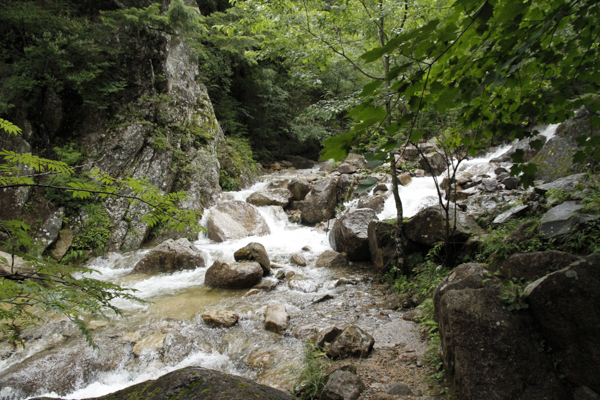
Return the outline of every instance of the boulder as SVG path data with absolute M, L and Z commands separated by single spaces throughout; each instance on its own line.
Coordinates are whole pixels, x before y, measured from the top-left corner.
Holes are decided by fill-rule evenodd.
M 332 229 L 329 235 L 329 240 L 330 244 L 335 251 L 346 253 L 349 261 L 361 261 L 370 259 L 368 232 L 367 232 L 369 223 L 373 220 L 378 220 L 375 211 L 368 209 L 356 209 L 348 212 L 340 218 L 336 220 Z
M 258 283 L 262 278 L 263 274 L 263 270 L 261 266 L 258 262 L 249 262 L 251 261 L 230 263 L 220 260 L 216 260 L 210 268 L 206 271 L 205 278 L 205 285 L 212 287 L 237 289 L 250 288 Z
M 344 329 L 331 345 L 327 352 L 327 356 L 334 359 L 341 358 L 347 358 L 351 356 L 356 357 L 364 358 L 368 356 L 374 345 L 374 340 L 372 336 L 360 328 L 355 325 L 350 325 Z
M 377 196 L 372 196 L 365 198 L 359 200 L 358 204 L 358 208 L 367 208 L 371 209 L 377 213 L 380 213 L 384 207 L 385 197 L 380 195 L 375 195 Z
M 445 213 L 438 204 L 427 208 L 421 211 L 404 224 L 406 237 L 411 240 L 418 243 L 429 246 L 433 246 L 438 243 L 443 242 L 445 237 L 446 217 Z M 451 223 L 450 236 L 449 241 L 456 243 L 465 243 L 469 237 L 482 234 L 484 232 L 470 215 L 460 211 L 455 211 L 451 204 L 451 209 L 449 213 Z M 456 225 L 453 230 L 452 226 L 456 218 Z
M 519 205 L 513 207 L 499 215 L 494 219 L 492 223 L 495 224 L 502 224 L 513 217 L 522 215 L 524 212 L 528 210 L 529 206 L 527 205 Z
M 239 319 L 239 315 L 237 313 L 225 310 L 212 310 L 205 313 L 201 314 L 203 321 L 208 325 L 212 326 L 229 328 L 237 323 Z
M 51 257 L 59 262 L 63 258 L 71 246 L 74 238 L 74 232 L 69 229 L 64 229 L 60 231 L 59 236 L 51 253 Z
M 339 178 L 336 185 L 336 193 L 337 203 L 342 203 L 350 199 L 352 195 L 348 193 L 353 189 L 356 181 L 353 176 L 346 174 L 342 174 Z
M 573 201 L 567 201 L 549 210 L 543 215 L 537 228 L 541 236 L 548 239 L 561 237 L 574 231 L 586 222 L 588 222 L 595 217 L 592 217 L 581 213 L 583 206 Z
M 427 154 L 419 159 L 419 163 L 421 167 L 432 175 L 436 176 L 446 171 L 448 166 L 443 156 L 437 152 Z
M 256 207 L 248 203 L 241 201 L 229 201 L 220 203 L 213 209 L 209 213 L 206 226 L 209 238 L 215 241 L 220 242 L 231 239 L 237 239 L 249 236 L 261 236 L 270 234 L 270 230 L 266 222 Z
M 279 282 L 278 280 L 268 279 L 262 279 L 261 282 L 254 286 L 253 289 L 261 290 L 267 292 L 274 290 L 277 286 Z M 282 273 L 284 272 L 282 271 L 278 271 Z
M 312 338 L 313 344 L 318 347 L 324 347 L 326 343 L 330 343 L 334 342 L 337 337 L 344 331 L 336 326 L 330 325 L 318 330 Z
M 402 383 L 395 383 L 387 392 L 387 394 L 393 395 L 408 396 L 414 396 L 414 394 L 406 384 Z
M 490 268 L 499 272 L 504 277 L 511 277 L 522 278 L 526 281 L 531 281 L 544 276 L 549 273 L 566 267 L 581 258 L 569 253 L 553 250 L 545 251 L 525 253 L 519 253 L 511 255 L 508 259 L 500 261 Z
M 234 256 L 235 261 L 254 261 L 258 262 L 261 266 L 263 270 L 263 275 L 266 276 L 270 275 L 271 271 L 271 263 L 268 256 L 263 244 L 252 242 L 247 245 L 239 250 L 235 251 Z
M 285 306 L 281 304 L 269 303 L 267 307 L 264 326 L 266 330 L 281 334 L 287 328 L 290 317 L 286 310 Z
M 134 273 L 142 273 L 149 274 L 153 273 L 174 272 L 182 270 L 188 270 L 206 266 L 205 256 L 186 238 L 182 238 L 177 240 L 169 239 L 157 246 L 145 255 L 143 259 L 136 264 L 133 270 Z
M 461 399 L 549 399 L 556 400 L 568 398 L 567 392 L 553 369 L 553 365 L 540 350 L 538 341 L 532 336 L 531 325 L 525 316 L 508 311 L 506 305 L 500 298 L 503 288 L 498 279 L 492 279 L 482 286 L 482 277 L 483 267 L 477 264 L 467 265 L 457 267 L 456 275 L 442 281 L 436 289 L 434 300 L 435 310 L 438 319 L 443 358 L 447 380 L 453 384 L 460 394 Z
M 306 293 L 312 293 L 317 292 L 320 286 L 319 284 L 312 280 L 302 278 L 302 277 L 294 274 L 290 276 L 286 273 L 286 278 L 288 281 L 288 286 L 290 289 Z M 288 272 L 293 273 L 293 270 Z
M 514 144 L 505 152 L 500 156 L 490 161 L 494 163 L 509 162 L 513 162 L 512 156 L 517 152 L 522 152 L 523 156 L 523 162 L 527 162 L 531 161 L 538 152 L 535 148 L 531 146 L 531 142 L 536 141 L 541 143 L 542 147 L 546 142 L 546 137 L 542 135 L 535 135 L 535 136 L 528 138 L 520 140 Z
M 576 174 L 557 179 L 551 182 L 536 186 L 534 189 L 536 193 L 544 195 L 550 190 L 563 190 L 569 192 L 575 192 L 577 185 L 583 182 L 586 178 L 586 173 L 579 173 L 581 174 Z
M 36 269 L 27 262 L 21 257 L 17 256 L 14 256 L 14 261 L 11 254 L 1 251 L 0 252 L 0 274 L 5 275 L 9 275 L 13 273 L 18 274 L 25 276 L 29 276 L 35 273 Z M 6 260 L 6 264 L 2 259 L 2 258 Z
M 486 192 L 492 192 L 496 191 L 498 187 L 498 183 L 496 179 L 492 178 L 483 178 L 482 183 L 483 187 Z
M 290 259 L 290 263 L 295 265 L 303 267 L 307 265 L 306 259 L 305 259 L 303 255 L 298 253 L 293 253 Z
M 286 188 L 277 188 L 273 189 L 267 189 L 252 193 L 245 201 L 256 206 L 277 206 L 286 207 L 290 201 L 293 196 L 291 191 Z
M 368 224 L 368 237 L 369 249 L 372 263 L 376 272 L 382 275 L 388 271 L 392 265 L 393 261 L 397 260 L 396 243 L 395 236 L 396 238 L 397 227 L 394 225 L 383 221 L 373 220 Z
M 505 187 L 508 190 L 512 190 L 516 189 L 520 186 L 521 182 L 520 183 L 520 178 L 516 177 L 509 177 L 502 180 L 501 181 L 501 182 Z
M 289 184 L 287 188 L 292 194 L 292 200 L 304 200 L 306 196 L 310 191 L 310 185 L 308 182 L 294 179 Z
M 61 208 L 50 215 L 44 222 L 42 226 L 39 230 L 36 235 L 36 242 L 41 245 L 41 251 L 43 252 L 57 240 L 58 236 L 63 224 L 63 219 L 65 214 L 63 208 Z
M 139 356 L 145 353 L 155 352 L 163 349 L 165 342 L 166 337 L 167 339 L 167 334 L 161 333 L 146 336 L 140 340 L 136 342 L 132 350 L 135 356 Z
M 321 254 L 318 258 L 315 264 L 315 267 L 320 268 L 342 268 L 347 266 L 348 262 L 346 258 L 343 254 L 331 250 L 327 250 Z
M 316 163 L 316 162 L 300 156 L 290 155 L 286 155 L 288 156 L 284 156 L 284 159 L 291 163 L 294 168 L 299 169 L 309 169 L 314 167 Z
M 363 382 L 358 376 L 351 372 L 342 370 L 337 370 L 329 376 L 327 383 L 324 387 L 320 398 L 323 400 L 357 400 L 360 396 L 360 394 L 367 388 Z
M 548 275 L 530 284 L 524 291 L 532 314 L 541 336 L 544 340 L 559 373 L 576 386 L 585 386 L 600 394 L 600 332 L 598 328 L 600 324 L 600 254 L 594 254 L 572 264 L 568 267 Z
M 347 163 L 343 163 L 338 167 L 338 172 L 339 170 L 340 174 L 350 174 L 355 173 L 357 169 L 353 166 Z
M 160 400 L 176 399 L 181 400 L 221 400 L 225 398 L 234 399 L 240 399 L 259 398 L 265 400 L 293 400 L 293 397 L 286 393 L 270 387 L 259 384 L 251 380 L 242 377 L 200 367 L 187 367 L 169 373 L 153 380 L 143 382 L 104 396 L 95 399 L 100 400 L 126 400 L 137 399 Z
M 318 181 L 303 201 L 296 201 L 292 203 L 291 208 L 300 210 L 302 214 L 302 223 L 309 225 L 313 225 L 319 222 L 325 221 L 334 217 L 335 213 L 335 208 L 337 203 L 336 188 L 337 179 L 334 178 Z
M 412 182 L 412 178 L 410 174 L 408 173 L 402 173 L 398 175 L 398 181 L 402 186 L 406 186 Z
M 267 189 L 279 189 L 284 188 L 282 189 L 287 189 L 290 182 L 290 180 L 288 179 L 278 179 L 280 180 L 275 180 L 271 181 L 267 187 Z

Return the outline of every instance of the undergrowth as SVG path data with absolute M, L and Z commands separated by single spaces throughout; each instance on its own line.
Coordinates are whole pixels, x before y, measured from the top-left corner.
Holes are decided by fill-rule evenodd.
M 327 377 L 323 374 L 328 364 L 328 360 L 323 349 L 319 347 L 311 341 L 308 341 L 305 350 L 305 366 L 297 380 L 292 393 L 296 399 L 309 400 L 319 398 L 320 394 L 326 383 Z

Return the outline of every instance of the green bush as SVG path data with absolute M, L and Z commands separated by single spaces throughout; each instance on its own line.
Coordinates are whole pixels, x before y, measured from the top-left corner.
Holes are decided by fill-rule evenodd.
M 104 252 L 106 243 L 110 239 L 112 231 L 113 225 L 106 211 L 101 204 L 89 204 L 84 207 L 88 214 L 88 218 L 83 227 L 82 231 L 75 239 L 71 247 L 74 250 L 91 250 L 96 253 L 100 253 Z

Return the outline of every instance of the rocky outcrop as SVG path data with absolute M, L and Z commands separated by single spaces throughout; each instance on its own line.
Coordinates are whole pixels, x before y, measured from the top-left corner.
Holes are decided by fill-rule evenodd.
M 428 246 L 432 246 L 445 240 L 446 226 L 446 215 L 440 206 L 433 206 L 421 211 L 405 223 L 405 235 L 412 241 Z M 456 243 L 465 243 L 470 236 L 482 234 L 483 230 L 479 227 L 473 218 L 467 214 L 460 211 L 455 211 L 451 204 L 451 209 L 449 213 L 450 221 L 450 234 L 449 241 Z M 453 224 L 456 219 L 456 225 Z
M 350 325 L 344 329 L 342 333 L 334 340 L 327 352 L 327 356 L 335 359 L 339 358 L 356 357 L 364 358 L 368 356 L 374 345 L 374 340 L 372 336 L 360 328 L 354 325 Z
M 229 201 L 218 204 L 215 208 L 211 210 L 207 220 L 206 226 L 208 233 L 208 237 L 213 240 L 220 242 L 231 239 L 237 239 L 249 236 L 261 236 L 269 234 L 270 230 L 266 222 L 256 207 L 243 201 Z
M 205 313 L 201 314 L 202 319 L 207 325 L 219 327 L 223 327 L 227 328 L 232 326 L 236 324 L 239 320 L 239 316 L 237 313 L 225 310 L 212 310 Z
M 237 261 L 254 261 L 258 262 L 261 266 L 263 270 L 265 276 L 270 275 L 271 271 L 271 263 L 263 244 L 252 242 L 244 247 L 238 250 L 234 254 L 234 259 Z
M 277 188 L 273 189 L 267 189 L 253 193 L 245 200 L 249 203 L 256 206 L 267 206 L 271 205 L 285 207 L 288 205 L 293 195 L 291 191 L 285 188 Z
M 577 386 L 585 386 L 600 394 L 600 376 L 597 372 L 600 367 L 600 312 L 600 255 L 594 254 L 567 267 L 544 277 L 529 285 L 525 290 L 531 313 L 548 352 L 558 371 L 568 381 Z
M 318 258 L 315 264 L 315 267 L 320 268 L 324 268 L 328 267 L 333 268 L 342 268 L 348 266 L 348 261 L 346 257 L 340 253 L 331 250 L 327 250 L 321 254 Z
M 169 239 L 153 249 L 141 260 L 134 266 L 133 273 L 144 273 L 148 274 L 152 273 L 173 272 L 183 270 L 193 269 L 206 266 L 206 262 L 204 254 L 185 238 L 182 238 L 177 240 Z
M 269 303 L 267 307 L 264 326 L 266 330 L 281 334 L 287 328 L 290 316 L 287 312 L 285 307 L 281 304 Z
M 336 220 L 329 236 L 329 241 L 333 249 L 337 251 L 346 253 L 348 260 L 355 261 L 368 260 L 371 258 L 369 250 L 368 227 L 370 222 L 377 219 L 375 211 L 368 209 L 356 209 L 348 212 L 343 216 Z
M 258 283 L 262 278 L 263 274 L 263 270 L 261 266 L 258 262 L 242 262 L 228 263 L 217 259 L 210 268 L 206 271 L 205 278 L 205 284 L 211 287 L 237 289 L 250 288 Z
M 224 398 L 235 399 L 259 398 L 265 400 L 293 400 L 289 394 L 254 382 L 245 378 L 199 367 L 187 367 L 168 373 L 155 380 L 146 381 L 116 392 L 97 398 L 99 400 L 128 400 L 136 398 L 154 400 L 165 400 L 177 398 L 179 400 L 220 400 Z
M 335 213 L 335 208 L 337 203 L 336 188 L 337 179 L 332 178 L 318 181 L 303 201 L 296 201 L 292 203 L 291 208 L 300 210 L 302 217 L 302 223 L 309 225 L 313 225 L 319 222 L 328 220 L 334 217 Z

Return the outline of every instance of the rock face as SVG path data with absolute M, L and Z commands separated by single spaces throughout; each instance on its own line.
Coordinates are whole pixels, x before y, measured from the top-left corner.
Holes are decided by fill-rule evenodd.
M 413 241 L 424 245 L 431 246 L 444 241 L 445 233 L 445 215 L 440 206 L 435 205 L 423 210 L 408 221 L 405 225 L 405 233 L 407 237 Z M 464 243 L 471 236 L 482 234 L 483 230 L 478 226 L 474 219 L 465 213 L 451 209 L 450 214 L 451 223 L 450 234 L 450 240 L 453 242 Z M 456 228 L 452 227 L 455 216 L 456 212 Z
M 311 191 L 307 195 L 304 200 L 293 202 L 291 208 L 298 209 L 302 212 L 302 222 L 309 225 L 313 225 L 319 222 L 328 220 L 333 218 L 337 201 L 336 192 L 337 179 L 326 179 L 316 183 Z
M 513 254 L 507 259 L 499 262 L 491 268 L 500 272 L 503 277 L 511 277 L 522 278 L 526 281 L 530 281 L 544 276 L 550 272 L 559 270 L 568 266 L 581 258 L 577 256 L 569 253 L 552 250 L 547 251 Z
M 366 389 L 366 386 L 358 376 L 349 371 L 337 370 L 330 375 L 321 395 L 321 399 L 326 400 L 357 400 L 362 392 Z
M 258 262 L 261 266 L 263 270 L 264 275 L 266 276 L 270 275 L 271 271 L 271 263 L 263 244 L 252 242 L 244 247 L 238 250 L 234 253 L 234 257 L 236 261 L 254 261 Z
M 255 206 L 242 201 L 231 201 L 220 203 L 211 211 L 207 221 L 208 238 L 220 242 L 230 239 L 237 239 L 249 236 L 261 236 L 270 234 L 270 230 L 266 222 Z
M 369 223 L 368 228 L 368 241 L 371 258 L 375 271 L 380 274 L 384 274 L 391 267 L 392 261 L 396 260 L 397 256 L 395 235 L 396 236 L 397 227 L 391 224 L 382 221 L 374 220 Z
M 368 229 L 369 223 L 373 220 L 378 220 L 375 211 L 368 209 L 356 209 L 348 212 L 335 222 L 329 236 L 329 241 L 333 249 L 339 252 L 346 252 L 348 260 L 355 261 L 368 260 L 371 258 L 369 250 Z
M 252 205 L 259 206 L 266 206 L 273 205 L 278 206 L 285 207 L 289 204 L 290 200 L 293 196 L 292 192 L 285 188 L 277 188 L 273 189 L 268 189 L 253 193 L 245 200 Z
M 330 267 L 333 268 L 342 268 L 347 266 L 348 262 L 345 256 L 340 253 L 331 250 L 327 250 L 321 254 L 318 258 L 315 264 L 315 267 L 320 268 Z
M 227 328 L 232 326 L 236 324 L 239 320 L 239 316 L 237 313 L 225 310 L 212 310 L 205 313 L 201 314 L 201 316 L 205 323 L 212 326 L 223 327 Z
M 286 310 L 285 306 L 279 304 L 269 303 L 267 307 L 265 319 L 265 329 L 276 333 L 282 333 L 287 328 L 290 317 Z
M 374 346 L 374 340 L 372 336 L 360 328 L 354 325 L 350 325 L 344 329 L 342 333 L 338 336 L 327 351 L 327 356 L 335 359 L 340 358 L 355 357 L 366 358 Z
M 193 269 L 206 266 L 206 261 L 204 255 L 191 243 L 185 237 L 177 240 L 169 239 L 159 245 L 153 249 L 140 261 L 134 266 L 133 273 L 150 273 L 173 272 L 182 270 Z
M 595 254 L 572 264 L 568 267 L 548 275 L 529 285 L 525 290 L 531 313 L 548 348 L 552 359 L 556 363 L 558 372 L 571 382 L 577 386 L 585 386 L 600 394 L 600 332 L 598 328 L 600 324 L 600 255 Z
M 258 398 L 266 400 L 294 400 L 290 395 L 270 387 L 261 385 L 242 377 L 229 375 L 224 373 L 199 367 L 187 367 L 169 373 L 155 380 L 146 381 L 119 391 L 97 398 L 99 400 L 128 400 L 136 398 L 151 400 L 166 400 L 175 398 L 179 400 L 221 400 L 225 398 L 240 400 L 252 398 Z
M 539 343 L 531 336 L 531 325 L 525 317 L 507 310 L 505 305 L 499 297 L 502 290 L 501 284 L 494 279 L 482 286 L 483 267 L 479 265 L 464 265 L 458 267 L 452 275 L 440 283 L 434 296 L 435 311 L 439 324 L 443 355 L 447 378 L 459 390 L 461 399 L 561 399 L 570 398 L 553 369 L 553 365 L 539 349 Z
M 263 274 L 263 270 L 261 266 L 258 262 L 242 262 L 228 263 L 217 259 L 210 268 L 206 271 L 205 278 L 205 285 L 212 287 L 238 289 L 249 288 L 257 284 L 262 278 Z

